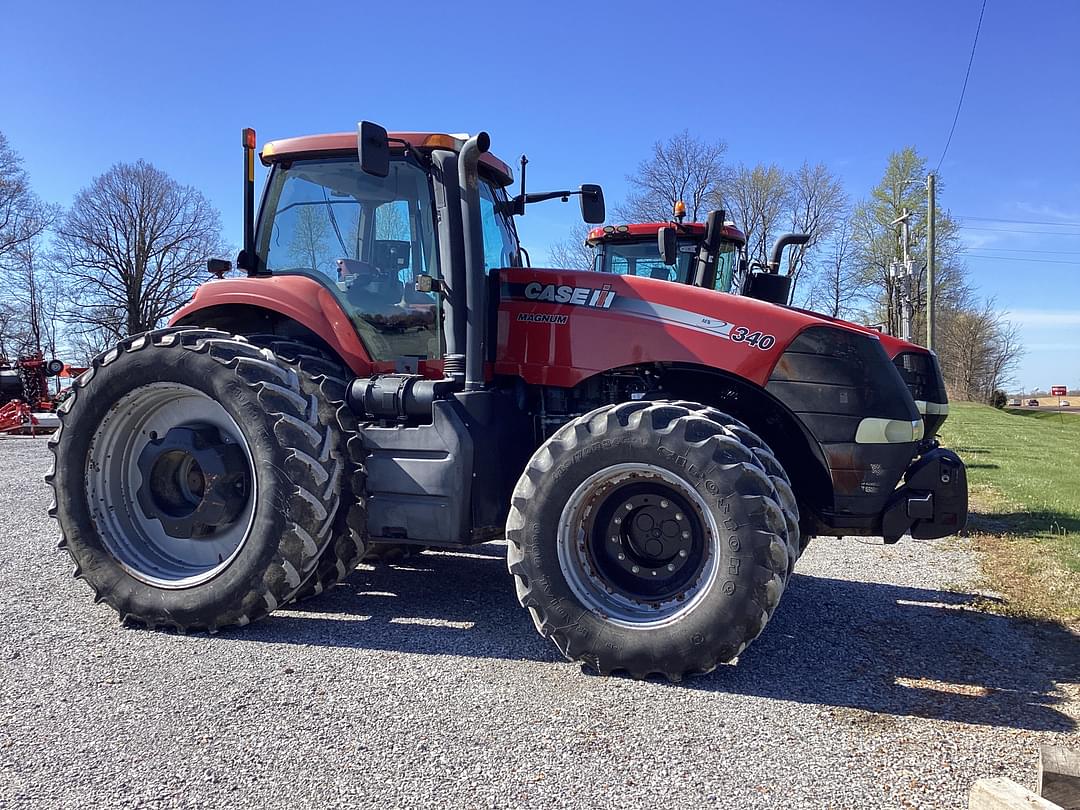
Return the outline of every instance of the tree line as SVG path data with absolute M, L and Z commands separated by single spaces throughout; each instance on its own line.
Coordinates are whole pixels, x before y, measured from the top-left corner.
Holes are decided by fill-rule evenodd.
M 35 194 L 18 154 L 0 131 L 0 270 L 3 296 L 0 300 L 0 356 L 9 359 L 38 353 L 81 364 L 122 337 L 158 327 L 189 298 L 196 284 L 205 278 L 206 258 L 225 252 L 220 215 L 199 190 L 181 184 L 146 161 L 115 164 L 76 195 L 69 209 L 45 202 Z
M 927 163 L 910 145 L 888 156 L 881 180 L 862 197 L 852 197 L 836 173 L 823 163 L 805 162 L 792 170 L 775 164 L 729 164 L 724 140 L 702 140 L 685 131 L 658 142 L 627 178 L 629 194 L 614 210 L 620 222 L 669 221 L 675 201 L 685 201 L 688 219 L 702 222 L 711 210 L 722 209 L 746 236 L 748 259 L 765 263 L 774 240 L 787 230 L 808 233 L 811 240 L 786 252 L 784 271 L 791 275 L 794 304 L 828 315 L 878 326 L 891 334 L 900 334 L 900 284 L 905 284 L 912 308 L 911 334 L 916 342 L 925 342 L 926 327 Z M 951 397 L 992 403 L 994 394 L 1011 384 L 1023 351 L 1017 326 L 1009 322 L 993 300 L 981 298 L 964 264 L 958 224 L 939 203 L 936 211 L 935 346 Z M 588 229 L 575 227 L 567 240 L 554 245 L 550 257 L 557 266 L 584 268 L 591 266 L 592 251 L 583 244 Z M 896 276 L 894 267 L 904 254 L 897 220 L 908 215 L 908 255 L 913 272 L 909 283 Z M 938 199 L 945 187 L 938 176 Z

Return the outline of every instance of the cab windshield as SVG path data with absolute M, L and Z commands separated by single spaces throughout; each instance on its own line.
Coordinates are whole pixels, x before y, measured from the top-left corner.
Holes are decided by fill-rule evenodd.
M 437 296 L 415 291 L 415 280 L 419 273 L 439 277 L 430 180 L 426 171 L 408 158 L 391 160 L 389 175 L 383 179 L 363 173 L 356 157 L 297 160 L 275 167 L 264 201 L 257 237 L 258 254 L 265 269 L 274 274 L 298 274 L 316 278 L 340 299 L 374 359 L 401 361 L 415 371 L 415 360 L 439 356 L 440 339 Z
M 674 266 L 665 265 L 661 260 L 656 237 L 638 241 L 609 241 L 598 246 L 593 271 L 630 275 L 642 276 L 685 284 L 693 282 L 691 274 L 699 243 L 697 239 L 679 239 L 677 243 L 677 260 Z M 719 252 L 714 290 L 730 293 L 738 256 L 738 245 L 731 242 L 724 242 Z

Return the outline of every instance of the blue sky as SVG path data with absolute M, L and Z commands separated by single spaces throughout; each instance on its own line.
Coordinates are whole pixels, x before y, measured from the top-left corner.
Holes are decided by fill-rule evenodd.
M 491 132 L 494 151 L 510 163 L 527 152 L 532 189 L 599 181 L 613 203 L 625 194 L 625 178 L 656 140 L 688 127 L 697 136 L 724 138 L 733 163 L 824 161 L 842 176 L 851 194 L 861 197 L 879 179 L 889 152 L 912 143 L 936 165 L 953 118 L 981 0 L 911 0 L 901 6 L 885 2 L 653 3 L 434 4 L 282 3 L 14 3 L 5 11 L 6 43 L 0 51 L 0 128 L 22 155 L 39 195 L 62 204 L 115 161 L 144 158 L 205 192 L 222 211 L 230 239 L 240 242 L 240 128 L 254 125 L 262 140 L 312 132 L 351 130 L 362 117 L 399 129 Z M 964 219 L 971 279 L 1022 324 L 1027 351 L 1018 382 L 1025 386 L 1080 385 L 1080 63 L 1074 40 L 1080 28 L 1080 3 L 1036 0 L 1022 5 L 989 0 L 963 111 L 941 174 L 945 188 L 940 204 Z M 536 259 L 573 224 L 576 206 L 535 205 L 519 226 Z

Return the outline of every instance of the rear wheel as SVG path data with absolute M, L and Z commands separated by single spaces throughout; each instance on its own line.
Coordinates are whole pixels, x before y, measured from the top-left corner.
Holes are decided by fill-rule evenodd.
M 76 576 L 87 580 L 98 601 L 106 601 L 125 619 L 187 631 L 246 624 L 291 599 L 312 570 L 329 539 L 339 502 L 343 463 L 336 450 L 340 439 L 336 427 L 323 421 L 316 403 L 302 392 L 298 376 L 269 353 L 221 331 L 171 328 L 135 336 L 96 358 L 59 409 L 61 428 L 49 441 L 56 463 L 49 477 L 57 501 L 51 511 L 61 524 L 61 545 L 74 559 Z
M 322 552 L 313 572 L 294 597 L 301 600 L 318 595 L 342 581 L 351 573 L 370 548 L 367 539 L 367 516 L 364 498 L 366 477 L 356 417 L 345 402 L 347 373 L 342 365 L 328 357 L 316 347 L 304 342 L 269 334 L 257 334 L 246 338 L 252 343 L 270 349 L 278 359 L 297 373 L 302 391 L 317 402 L 324 420 L 337 426 L 340 454 L 346 465 L 342 483 L 342 503 L 334 524 L 333 537 Z
M 754 453 L 729 428 L 680 404 L 642 401 L 604 407 L 565 425 L 536 452 L 516 487 L 507 524 L 508 562 L 522 605 L 528 608 L 540 633 L 552 640 L 566 656 L 605 673 L 624 671 L 637 678 L 659 673 L 673 680 L 707 671 L 739 654 L 762 630 L 780 600 L 788 569 L 785 521 L 775 486 Z

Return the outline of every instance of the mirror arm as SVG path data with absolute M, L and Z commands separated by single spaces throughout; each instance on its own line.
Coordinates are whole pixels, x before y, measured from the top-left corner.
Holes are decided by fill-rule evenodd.
M 562 190 L 564 191 L 556 191 L 536 193 L 528 193 L 524 195 L 523 204 L 530 204 L 560 198 L 563 202 L 567 202 L 569 197 L 575 195 L 581 195 L 581 191 Z
M 431 164 L 431 160 L 430 155 L 423 153 L 414 147 L 405 140 L 393 137 L 387 137 L 387 144 L 394 144 L 402 146 L 406 154 L 412 156 L 423 168 L 430 168 Z

